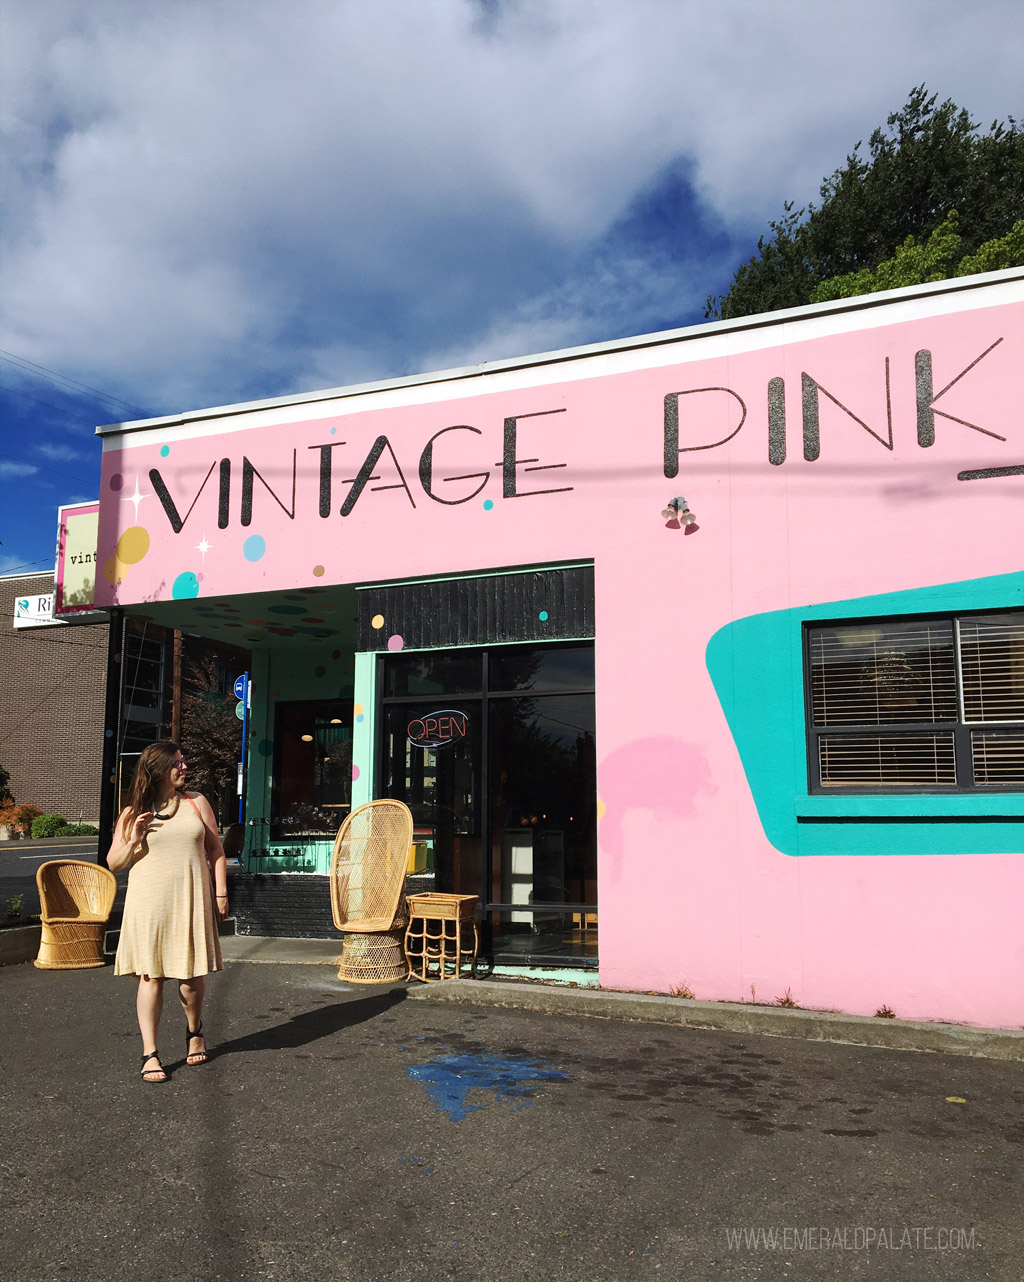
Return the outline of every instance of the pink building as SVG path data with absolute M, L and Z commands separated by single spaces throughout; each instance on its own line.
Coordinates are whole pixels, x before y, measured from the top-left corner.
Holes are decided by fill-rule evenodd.
M 322 897 L 332 833 L 349 806 L 380 795 L 406 799 L 416 816 L 424 885 L 480 895 L 488 949 L 497 963 L 587 967 L 609 988 L 667 991 L 685 984 L 698 998 L 772 1001 L 788 989 L 799 1005 L 1017 1028 L 1024 1022 L 1024 574 L 1024 272 L 1009 271 L 530 358 L 104 428 L 97 602 L 254 652 L 246 786 L 247 878 L 267 929 L 299 934 L 297 886 Z

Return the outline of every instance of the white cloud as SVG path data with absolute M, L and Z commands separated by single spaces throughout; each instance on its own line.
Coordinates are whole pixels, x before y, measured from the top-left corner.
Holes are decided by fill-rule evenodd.
M 85 457 L 82 451 L 71 446 L 46 442 L 41 442 L 36 445 L 37 452 L 52 461 L 78 461 Z
M 20 461 L 12 461 L 0 459 L 0 478 L 26 477 L 36 475 L 40 470 L 38 466 Z
M 40 561 L 30 562 L 23 556 L 15 552 L 9 553 L 4 548 L 0 548 L 0 575 L 28 574 L 45 572 L 52 569 L 52 558 L 49 563 Z
M 0 81 L 7 144 L 6 299 L 0 347 L 170 410 L 506 356 L 647 329 L 696 307 L 722 279 L 725 260 L 708 262 L 704 236 L 680 226 L 681 255 L 615 239 L 614 226 L 661 173 L 685 161 L 708 223 L 741 255 L 786 198 L 813 199 L 820 180 L 922 80 L 984 121 L 1021 112 L 1024 20 L 1020 6 L 1000 0 L 901 0 L 518 0 L 486 5 L 463 0 L 290 0 L 160 0 L 2 0 L 7 30 Z

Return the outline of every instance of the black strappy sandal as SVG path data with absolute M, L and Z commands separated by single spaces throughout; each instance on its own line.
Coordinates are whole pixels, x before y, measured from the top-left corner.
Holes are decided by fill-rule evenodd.
M 142 1066 L 141 1071 L 142 1080 L 148 1084 L 164 1084 L 170 1079 L 159 1058 L 158 1049 L 152 1052 L 143 1054 L 141 1061 Z M 149 1069 L 145 1068 L 146 1063 L 151 1060 L 156 1060 L 157 1067 Z M 155 1077 L 151 1075 L 160 1072 L 163 1077 Z
M 209 1057 L 205 1044 L 205 1035 L 203 1031 L 203 1025 L 201 1020 L 199 1027 L 195 1030 L 186 1029 L 186 1063 L 190 1066 L 198 1066 L 207 1062 Z M 197 1037 L 202 1037 L 204 1041 L 204 1050 L 190 1053 L 188 1048 L 191 1040 Z

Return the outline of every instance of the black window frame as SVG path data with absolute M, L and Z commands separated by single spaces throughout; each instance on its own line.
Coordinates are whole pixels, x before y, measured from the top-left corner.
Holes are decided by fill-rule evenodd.
M 572 648 L 585 649 L 596 658 L 595 641 L 591 638 L 519 643 L 498 643 L 456 648 L 476 657 L 480 663 L 481 684 L 479 689 L 455 693 L 437 692 L 410 694 L 387 694 L 387 671 L 389 661 L 401 661 L 401 654 L 382 653 L 376 667 L 376 696 L 380 727 L 385 726 L 387 709 L 394 705 L 436 705 L 441 698 L 459 701 L 476 701 L 480 704 L 481 732 L 480 746 L 481 772 L 479 790 L 481 809 L 481 841 L 485 859 L 483 871 L 485 889 L 489 892 L 492 882 L 490 817 L 489 813 L 491 752 L 490 737 L 489 703 L 516 699 L 580 694 L 596 697 L 596 673 L 587 683 L 553 687 L 539 690 L 491 688 L 491 660 L 495 651 L 509 651 L 520 645 L 525 649 L 551 651 Z M 375 778 L 383 782 L 387 775 L 387 736 L 382 729 L 377 735 L 375 755 Z M 595 904 L 566 902 L 539 906 L 537 912 L 565 913 L 598 911 Z M 491 901 L 489 893 L 481 893 L 480 902 L 486 918 L 492 913 L 522 910 L 522 904 L 502 901 Z M 409 655 L 434 651 L 402 651 Z M 599 850 L 595 850 L 595 860 L 599 860 Z
M 963 671 L 959 623 L 966 620 L 1024 614 L 1024 608 L 1009 606 L 1001 608 L 807 620 L 802 625 L 802 644 L 805 732 L 808 794 L 818 796 L 876 796 L 1014 794 L 1024 791 L 1017 783 L 975 783 L 972 735 L 981 728 L 995 737 L 1024 736 L 1024 720 L 966 721 L 964 714 Z M 823 726 L 814 722 L 813 685 L 812 638 L 817 631 L 832 628 L 862 629 L 877 626 L 926 623 L 932 621 L 950 622 L 953 636 L 953 667 L 957 713 L 956 720 L 875 722 Z M 821 784 L 820 740 L 823 736 L 836 737 L 864 735 L 891 736 L 952 733 L 955 783 L 947 785 L 887 785 L 875 782 L 864 783 Z

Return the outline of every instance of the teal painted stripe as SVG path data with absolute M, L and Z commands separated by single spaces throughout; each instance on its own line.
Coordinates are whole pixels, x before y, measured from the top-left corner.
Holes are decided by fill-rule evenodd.
M 738 751 L 766 837 L 781 852 L 791 855 L 893 855 L 1015 852 L 1024 849 L 1024 831 L 1016 817 L 1024 814 L 1024 793 L 811 796 L 808 790 L 802 639 L 803 624 L 815 621 L 1020 608 L 1024 603 L 1024 573 L 1015 573 L 846 600 L 825 602 L 743 618 L 725 626 L 712 636 L 705 651 L 708 670 Z
M 959 794 L 865 795 L 805 795 L 794 798 L 795 811 L 798 817 L 815 817 L 854 818 L 866 816 L 883 816 L 935 818 L 985 816 L 1024 816 L 1024 794 L 994 792 Z

